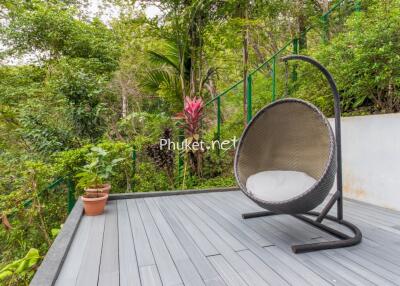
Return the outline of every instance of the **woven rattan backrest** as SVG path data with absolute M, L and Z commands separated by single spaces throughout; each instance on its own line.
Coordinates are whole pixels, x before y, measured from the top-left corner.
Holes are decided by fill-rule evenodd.
M 314 106 L 303 101 L 290 99 L 288 100 L 278 101 L 259 112 L 252 121 L 242 137 L 237 158 L 237 166 L 238 178 L 244 186 L 247 178 L 251 175 L 261 171 L 276 170 L 288 170 L 304 172 L 318 180 L 322 176 L 327 164 L 329 157 L 332 137 L 331 136 L 329 124 L 323 115 Z

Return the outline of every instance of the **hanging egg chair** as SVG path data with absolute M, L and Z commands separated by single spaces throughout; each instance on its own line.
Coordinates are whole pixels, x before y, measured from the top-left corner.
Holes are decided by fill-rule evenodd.
M 235 172 L 238 183 L 245 194 L 260 206 L 276 213 L 287 214 L 304 213 L 313 209 L 323 202 L 333 185 L 336 173 L 336 147 L 333 132 L 325 116 L 314 105 L 298 99 L 284 99 L 272 103 L 259 111 L 247 127 L 242 136 L 237 149 L 235 164 Z
M 330 73 L 318 62 L 310 57 L 299 55 L 291 55 L 281 59 L 286 63 L 291 60 L 298 60 L 307 62 L 318 68 L 326 78 L 331 88 L 334 99 L 335 121 L 335 135 L 327 119 L 319 109 L 310 103 L 299 99 L 289 98 L 276 101 L 261 109 L 248 124 L 241 137 L 236 152 L 234 166 L 235 177 L 240 188 L 247 197 L 266 210 L 242 215 L 244 219 L 281 214 L 289 214 L 340 239 L 339 240 L 297 245 L 292 245 L 292 250 L 296 253 L 350 246 L 361 242 L 362 234 L 356 226 L 343 219 L 342 169 L 341 159 L 340 99 L 336 85 Z M 345 226 L 355 233 L 353 237 L 321 223 L 325 218 Z M 312 211 L 326 199 L 334 184 L 336 178 L 336 189 L 321 212 Z M 337 203 L 337 215 L 333 216 L 328 214 L 335 203 Z M 316 216 L 315 221 L 309 216 Z

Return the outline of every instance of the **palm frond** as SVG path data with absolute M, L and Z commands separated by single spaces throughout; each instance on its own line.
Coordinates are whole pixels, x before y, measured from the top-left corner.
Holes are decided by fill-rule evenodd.
M 142 81 L 141 85 L 147 89 L 154 92 L 158 90 L 162 85 L 167 86 L 173 86 L 174 79 L 172 79 L 176 76 L 170 74 L 167 70 L 163 69 L 152 69 L 154 70 L 149 70 L 146 74 L 146 76 Z
M 150 50 L 152 51 L 148 51 L 149 57 L 151 62 L 155 63 L 153 64 L 165 65 L 174 69 L 176 73 L 179 73 L 180 69 L 179 66 L 179 62 L 173 60 L 175 59 L 171 58 L 171 53 L 170 55 L 166 55 L 158 52 L 156 51 Z

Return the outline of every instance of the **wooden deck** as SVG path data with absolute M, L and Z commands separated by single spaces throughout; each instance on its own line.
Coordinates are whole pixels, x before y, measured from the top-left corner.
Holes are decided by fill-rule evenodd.
M 276 216 L 243 220 L 240 213 L 261 210 L 239 191 L 209 193 L 130 199 L 124 199 L 109 201 L 104 215 L 93 217 L 83 216 L 76 231 L 55 284 L 68 286 L 79 285 L 83 286 L 146 285 L 293 285 L 299 286 L 318 285 L 400 285 L 400 213 L 349 200 L 345 200 L 345 218 L 359 227 L 363 233 L 363 240 L 361 244 L 353 247 L 302 254 L 293 254 L 289 245 L 314 241 L 325 241 L 333 238 L 290 216 Z

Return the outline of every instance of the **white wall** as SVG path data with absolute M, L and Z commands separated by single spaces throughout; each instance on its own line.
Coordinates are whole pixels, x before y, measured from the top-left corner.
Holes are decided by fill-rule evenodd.
M 343 176 L 344 196 L 352 198 L 391 209 L 400 210 L 400 113 L 395 114 L 377 115 L 348 117 L 342 118 L 342 145 L 343 167 Z M 334 129 L 333 119 L 330 119 L 333 129 Z

